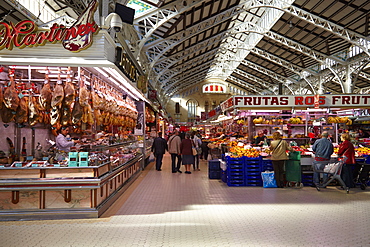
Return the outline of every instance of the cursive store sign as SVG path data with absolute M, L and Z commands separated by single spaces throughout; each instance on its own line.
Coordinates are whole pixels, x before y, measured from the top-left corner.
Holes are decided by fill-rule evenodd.
M 234 96 L 230 98 L 221 104 L 221 109 L 224 110 L 234 107 L 257 108 L 282 108 L 287 107 L 308 108 L 345 107 L 370 107 L 370 95 L 367 94 L 363 95 L 353 94 L 333 95 L 329 94 L 327 95 L 290 95 L 286 96 L 280 95 L 247 96 Z
M 91 46 L 93 40 L 91 35 L 98 33 L 99 28 L 93 19 L 94 12 L 95 12 L 98 4 L 93 0 L 85 11 L 71 27 L 67 28 L 65 26 L 54 23 L 48 31 L 38 31 L 38 27 L 32 20 L 25 20 L 20 22 L 15 25 L 12 23 L 0 22 L 0 50 L 5 49 L 11 50 L 15 47 L 20 48 L 40 46 L 44 45 L 49 42 L 50 43 L 62 42 L 64 48 L 73 52 L 78 52 Z

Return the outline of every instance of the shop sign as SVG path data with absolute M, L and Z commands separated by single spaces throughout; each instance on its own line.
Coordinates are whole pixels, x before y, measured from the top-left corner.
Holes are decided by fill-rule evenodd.
M 0 50 L 5 49 L 12 50 L 14 46 L 21 49 L 26 47 L 43 46 L 48 42 L 51 43 L 62 42 L 63 47 L 68 50 L 73 52 L 77 52 L 89 48 L 93 42 L 92 35 L 98 33 L 99 28 L 93 19 L 94 14 L 98 5 L 97 1 L 92 1 L 88 7 L 84 12 L 71 27 L 67 28 L 65 26 L 54 23 L 49 31 L 38 31 L 38 27 L 36 23 L 30 20 L 25 20 L 20 22 L 15 25 L 11 22 L 8 23 L 4 22 L 0 22 Z
M 334 95 L 329 94 L 327 95 L 290 95 L 286 96 L 280 95 L 272 95 L 250 96 L 234 96 L 223 102 L 220 104 L 222 111 L 223 111 L 232 107 L 263 108 L 269 107 L 270 108 L 288 107 L 307 108 L 347 107 L 368 107 L 370 104 L 370 95 L 367 94 L 363 95 L 352 94 Z
M 122 52 L 122 48 L 117 47 L 116 50 L 116 62 L 115 62 L 118 67 L 125 75 L 129 77 L 130 80 L 137 82 L 138 86 L 143 88 L 138 88 L 143 91 L 147 90 L 146 77 L 144 76 L 139 76 L 139 72 L 135 65 L 131 60 L 128 55 L 124 52 Z
M 226 88 L 225 86 L 221 84 L 212 83 L 210 84 L 203 85 L 202 90 L 203 88 L 203 93 L 226 93 Z

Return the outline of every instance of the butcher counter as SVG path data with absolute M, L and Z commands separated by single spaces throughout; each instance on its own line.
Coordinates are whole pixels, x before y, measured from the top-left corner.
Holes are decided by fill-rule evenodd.
M 142 164 L 143 154 L 137 154 L 136 156 L 124 164 L 112 167 L 109 161 L 98 166 L 74 167 L 0 167 L 0 218 L 3 220 L 29 220 L 52 219 L 96 218 L 102 215 L 139 175 L 142 168 Z

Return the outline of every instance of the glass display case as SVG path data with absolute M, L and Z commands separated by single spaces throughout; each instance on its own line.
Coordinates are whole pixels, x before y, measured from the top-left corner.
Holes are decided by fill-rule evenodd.
M 38 162 L 24 162 L 20 164 L 8 167 L 4 166 L 0 167 L 0 213 L 4 220 L 58 219 L 73 218 L 97 218 L 113 203 L 138 176 L 142 168 L 141 164 L 143 156 L 139 149 L 136 141 L 130 141 L 104 146 L 95 146 L 90 148 L 89 152 L 69 152 L 67 166 L 62 166 L 58 163 Z

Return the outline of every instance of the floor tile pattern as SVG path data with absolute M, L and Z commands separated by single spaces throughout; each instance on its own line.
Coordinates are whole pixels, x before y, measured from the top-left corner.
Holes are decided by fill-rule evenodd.
M 308 187 L 300 188 L 266 189 L 259 187 L 229 187 L 219 179 L 208 179 L 207 162 L 201 161 L 201 171 L 194 171 L 190 174 L 171 173 L 169 155 L 165 155 L 162 170 L 157 172 L 151 163 L 140 177 L 120 199 L 99 219 L 31 221 L 0 222 L 0 246 L 8 247 L 29 246 L 62 247 L 69 246 L 77 247 L 130 246 L 136 247 L 147 246 L 185 246 L 223 246 L 227 247 L 248 246 L 370 246 L 370 187 L 363 191 L 358 188 L 351 189 L 349 194 L 339 188 L 331 186 L 318 192 L 315 188 Z

